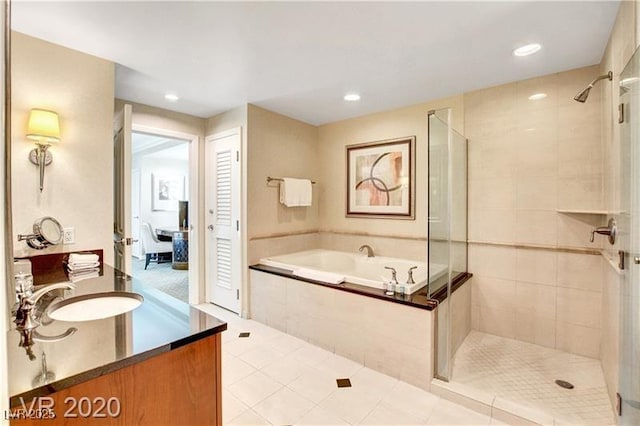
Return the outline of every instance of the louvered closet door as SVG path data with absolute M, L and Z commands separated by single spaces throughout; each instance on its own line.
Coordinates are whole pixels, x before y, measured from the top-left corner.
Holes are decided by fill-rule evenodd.
M 208 301 L 219 305 L 236 313 L 240 312 L 241 251 L 240 226 L 240 130 L 219 135 L 207 138 L 206 191 L 206 202 L 207 234 L 206 245 L 207 259 L 206 268 Z

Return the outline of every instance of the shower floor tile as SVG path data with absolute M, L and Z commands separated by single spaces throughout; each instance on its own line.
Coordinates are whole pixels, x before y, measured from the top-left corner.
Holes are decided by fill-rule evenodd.
M 452 381 L 476 388 L 499 397 L 546 412 L 556 418 L 573 424 L 590 425 L 614 425 L 612 408 L 608 396 L 600 361 L 536 345 L 474 331 L 472 331 L 467 337 L 456 353 L 453 366 Z M 554 383 L 558 379 L 568 381 L 576 387 L 572 390 L 564 389 Z

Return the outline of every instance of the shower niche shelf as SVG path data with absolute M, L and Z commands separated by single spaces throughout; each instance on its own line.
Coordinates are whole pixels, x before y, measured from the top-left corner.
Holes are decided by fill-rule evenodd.
M 558 213 L 569 214 L 579 214 L 600 215 L 606 215 L 610 214 L 610 212 L 605 210 L 591 210 L 569 209 L 558 209 L 556 210 Z

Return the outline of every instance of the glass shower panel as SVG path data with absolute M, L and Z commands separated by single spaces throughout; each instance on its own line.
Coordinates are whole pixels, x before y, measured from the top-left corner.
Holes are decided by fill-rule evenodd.
M 625 258 L 626 268 L 623 275 L 621 292 L 619 388 L 621 399 L 621 410 L 620 425 L 640 425 L 640 419 L 640 114 L 640 51 L 636 51 L 620 77 L 620 99 L 624 107 L 624 120 L 620 125 L 621 190 L 620 199 L 620 213 L 617 219 L 621 237 L 620 246 L 628 254 Z
M 428 204 L 429 213 L 428 222 L 428 264 L 429 282 L 428 293 L 430 298 L 447 283 L 447 279 L 443 276 L 448 272 L 449 266 L 450 214 L 449 191 L 449 139 L 448 110 L 440 110 L 429 113 L 429 145 Z
M 429 277 L 428 296 L 441 300 L 436 312 L 436 377 L 446 380 L 450 378 L 452 352 L 451 319 L 457 314 L 450 309 L 452 285 L 458 274 L 467 271 L 467 143 L 465 138 L 453 130 L 450 124 L 452 113 L 450 109 L 430 112 L 428 119 L 429 151 L 428 195 L 428 273 Z

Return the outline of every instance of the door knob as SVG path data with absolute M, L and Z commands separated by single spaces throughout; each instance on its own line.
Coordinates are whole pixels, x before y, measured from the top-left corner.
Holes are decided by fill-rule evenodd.
M 215 229 L 214 228 L 214 226 L 212 225 L 208 225 L 208 229 L 211 230 Z

